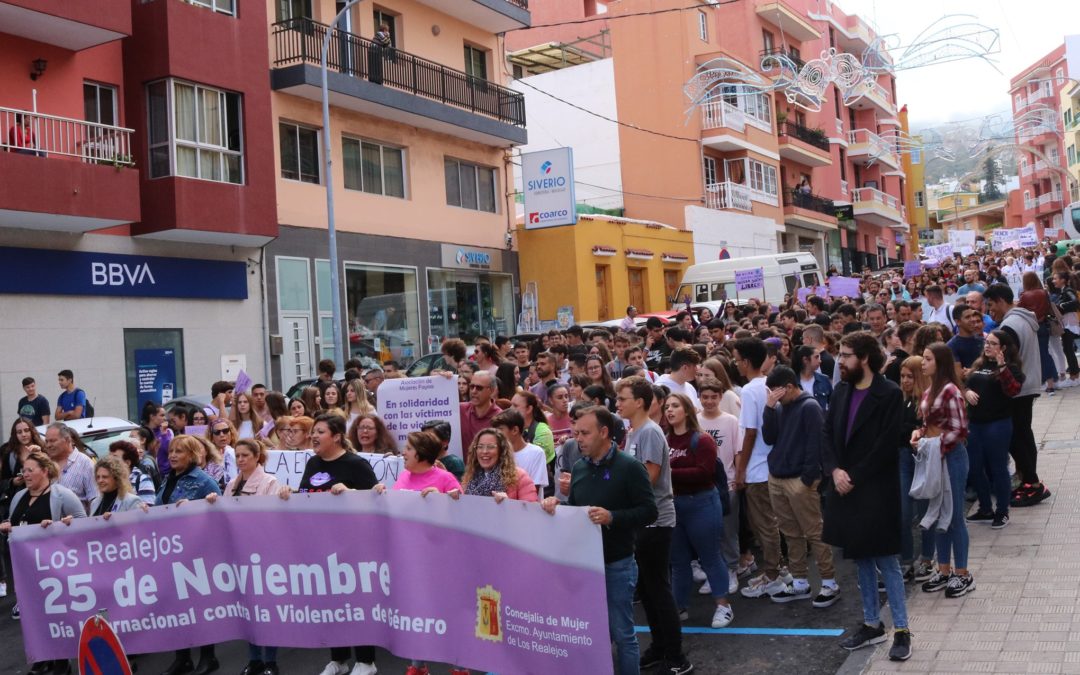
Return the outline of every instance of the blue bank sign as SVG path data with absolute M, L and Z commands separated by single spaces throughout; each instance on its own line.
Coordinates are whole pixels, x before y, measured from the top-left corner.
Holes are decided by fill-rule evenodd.
M 23 248 L 0 247 L 0 294 L 27 294 L 218 299 L 242 300 L 248 298 L 246 266 L 243 262 Z

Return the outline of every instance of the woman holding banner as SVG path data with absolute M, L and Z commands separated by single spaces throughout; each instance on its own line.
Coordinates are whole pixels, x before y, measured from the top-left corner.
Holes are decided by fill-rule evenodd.
M 344 418 L 336 414 L 323 414 L 316 418 L 310 436 L 311 445 L 314 455 L 307 463 L 297 491 L 303 493 L 326 492 L 337 496 L 349 490 L 366 490 L 376 487 L 377 479 L 370 464 L 351 449 L 347 437 Z M 319 675 L 374 675 L 377 671 L 375 664 L 375 650 L 373 646 L 331 647 L 331 660 Z M 282 486 L 278 493 L 281 499 L 288 500 L 292 492 L 290 487 Z M 353 654 L 357 660 L 350 671 L 348 661 Z
M 236 460 L 234 447 L 239 439 L 236 427 L 227 418 L 221 417 L 214 420 L 207 430 L 206 437 L 214 446 L 222 466 L 222 472 L 220 476 L 210 472 L 223 485 L 231 481 L 237 474 Z
M 178 506 L 189 500 L 203 499 L 212 494 L 220 494 L 218 482 L 199 467 L 199 457 L 205 452 L 202 441 L 196 437 L 188 435 L 179 435 L 174 438 L 169 447 L 169 458 L 170 470 L 157 496 L 157 506 L 173 504 Z M 200 658 L 198 667 L 194 668 L 189 648 L 176 650 L 174 660 L 161 675 L 180 675 L 194 671 L 195 675 L 205 675 L 218 669 L 219 665 L 215 653 L 214 645 L 205 645 L 200 648 Z
M 267 454 L 262 445 L 251 439 L 238 440 L 235 450 L 238 469 L 238 475 L 226 486 L 224 495 L 233 497 L 246 496 L 258 496 L 278 494 L 279 486 L 276 477 L 265 472 L 263 468 L 267 460 Z M 277 662 L 277 647 L 256 645 L 249 643 L 249 662 L 240 675 L 279 675 Z M 217 503 L 218 495 L 211 494 L 206 496 L 206 501 L 211 504 Z
M 95 480 L 99 493 L 90 506 L 90 516 L 103 516 L 106 520 L 110 518 L 112 513 L 140 509 L 146 512 L 150 506 L 143 501 L 133 487 L 129 479 L 130 468 L 121 457 L 111 454 L 98 460 L 95 467 Z M 130 452 L 135 453 L 133 447 Z
M 529 474 L 515 463 L 513 450 L 504 435 L 494 428 L 486 428 L 478 433 L 470 447 L 467 454 L 469 461 L 462 479 L 465 494 L 480 496 L 491 496 L 498 504 L 508 498 L 521 501 L 538 502 L 537 489 Z

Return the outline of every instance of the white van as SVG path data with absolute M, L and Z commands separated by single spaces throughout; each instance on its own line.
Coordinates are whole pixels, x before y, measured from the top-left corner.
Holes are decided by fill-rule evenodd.
M 816 259 L 811 253 L 783 253 L 713 261 L 692 265 L 687 269 L 676 297 L 672 299 L 672 309 L 684 308 L 688 296 L 692 305 L 707 305 L 717 313 L 715 308 L 730 300 L 743 304 L 751 297 L 762 299 L 774 305 L 782 303 L 786 294 L 795 294 L 799 287 L 810 287 L 823 285 L 823 275 Z M 758 289 L 736 292 L 735 271 L 749 270 L 762 267 L 764 274 L 764 289 Z

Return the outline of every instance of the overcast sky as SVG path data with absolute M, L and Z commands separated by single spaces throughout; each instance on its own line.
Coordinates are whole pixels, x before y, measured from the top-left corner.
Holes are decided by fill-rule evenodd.
M 1080 0 L 838 0 L 837 4 L 846 12 L 859 14 L 886 35 L 896 33 L 901 45 L 910 45 L 915 37 L 936 20 L 948 14 L 971 14 L 980 23 L 1000 31 L 999 53 L 991 56 L 1001 73 L 980 59 L 972 59 L 896 72 L 898 103 L 908 105 L 912 130 L 949 121 L 963 120 L 1005 110 L 1011 111 L 1007 85 L 1011 78 L 1062 43 L 1066 34 L 1080 34 Z

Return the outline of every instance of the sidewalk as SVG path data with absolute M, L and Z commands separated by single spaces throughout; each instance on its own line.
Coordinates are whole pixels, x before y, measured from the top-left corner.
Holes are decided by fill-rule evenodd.
M 1080 673 L 1080 617 L 1074 622 L 1080 584 L 1080 529 L 1076 525 L 1077 504 L 1080 497 L 1080 389 L 1067 389 L 1050 398 L 1041 395 L 1034 407 L 1033 429 L 1040 450 L 1039 475 L 1054 495 L 1038 506 L 1011 510 L 1009 526 L 996 532 L 987 525 L 970 526 L 970 568 L 978 589 L 960 599 L 946 599 L 943 593 L 926 594 L 917 589 L 909 593 L 907 605 L 914 653 L 907 663 L 890 662 L 886 656 L 890 642 L 878 646 L 862 670 L 868 673 L 903 672 L 934 673 Z M 888 622 L 887 608 L 882 613 Z

